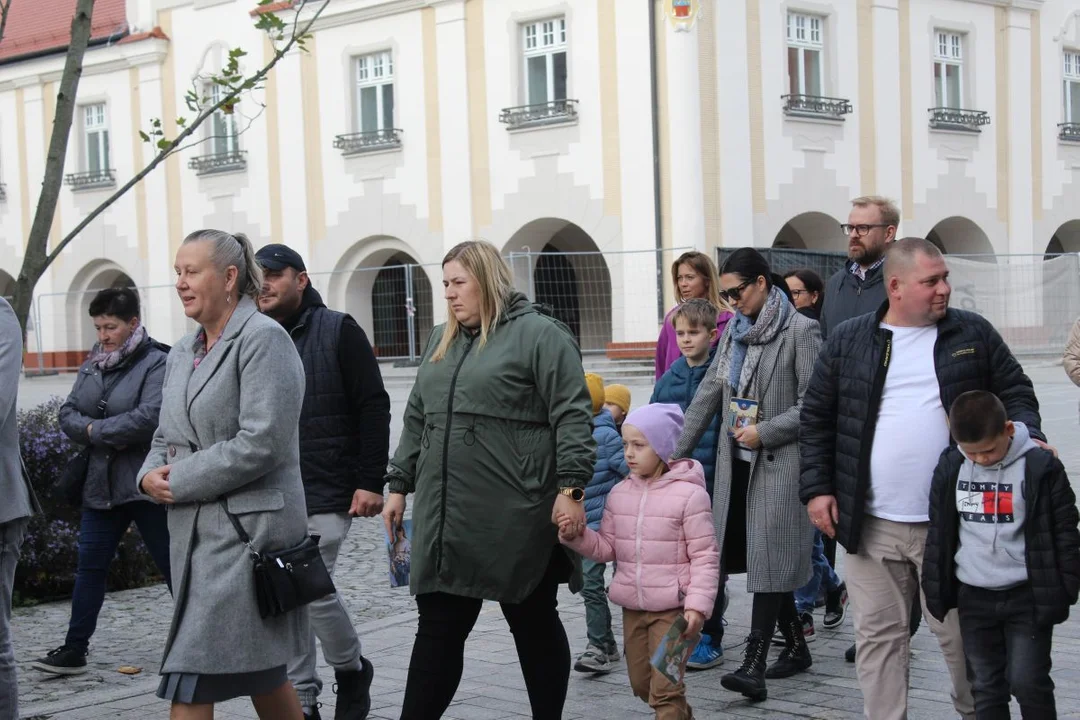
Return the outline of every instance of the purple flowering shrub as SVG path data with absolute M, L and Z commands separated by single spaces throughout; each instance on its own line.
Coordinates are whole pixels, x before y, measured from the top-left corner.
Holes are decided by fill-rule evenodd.
M 54 486 L 64 468 L 79 448 L 69 440 L 59 427 L 58 412 L 63 400 L 57 397 L 31 409 L 18 411 L 20 446 L 29 475 L 44 511 L 31 519 L 21 550 L 21 556 L 16 572 L 14 591 L 16 601 L 21 603 L 70 597 L 74 584 L 77 562 L 80 511 L 66 504 L 54 491 Z M 137 531 L 133 526 L 125 535 L 110 567 L 108 587 L 115 590 L 143 586 L 162 579 Z

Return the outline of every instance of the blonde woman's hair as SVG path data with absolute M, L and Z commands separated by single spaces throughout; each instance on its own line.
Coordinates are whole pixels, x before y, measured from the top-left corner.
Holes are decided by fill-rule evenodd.
M 211 246 L 210 255 L 211 263 L 218 272 L 224 274 L 228 267 L 233 266 L 237 268 L 237 286 L 238 296 L 247 296 L 256 301 L 260 293 L 263 280 L 262 270 L 255 258 L 255 252 L 248 237 L 242 233 L 232 234 L 221 230 L 205 229 L 193 232 L 184 239 L 183 244 L 200 241 L 208 242 Z
M 514 288 L 511 270 L 494 245 L 482 240 L 469 240 L 456 245 L 443 257 L 442 266 L 455 260 L 477 281 L 480 292 L 480 327 L 479 348 L 483 348 L 493 328 L 499 324 L 505 311 L 508 299 Z M 432 362 L 442 361 L 462 328 L 448 304 L 448 317 L 440 341 L 431 358 Z
M 690 265 L 696 273 L 704 277 L 707 285 L 706 298 L 711 304 L 722 311 L 730 311 L 730 306 L 719 295 L 719 275 L 715 264 L 708 255 L 693 250 L 682 254 L 672 264 L 671 273 L 675 296 L 678 303 L 683 303 L 688 299 L 681 296 L 678 283 L 679 267 L 683 264 Z

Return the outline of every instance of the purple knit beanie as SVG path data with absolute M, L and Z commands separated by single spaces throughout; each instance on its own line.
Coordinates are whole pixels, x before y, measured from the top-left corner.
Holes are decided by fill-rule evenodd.
M 650 404 L 634 410 L 625 418 L 624 425 L 632 425 L 644 434 L 652 448 L 666 465 L 673 455 L 684 425 L 684 415 L 678 404 Z

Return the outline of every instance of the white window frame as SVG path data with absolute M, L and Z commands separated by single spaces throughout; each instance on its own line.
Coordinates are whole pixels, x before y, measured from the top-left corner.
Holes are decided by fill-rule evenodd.
M 964 47 L 966 39 L 965 34 L 948 30 L 936 29 L 934 33 L 933 50 L 934 48 L 933 69 L 941 68 L 940 77 L 934 80 L 941 85 L 935 89 L 935 102 L 937 93 L 940 91 L 942 102 L 938 107 L 948 107 L 952 109 L 963 109 L 966 101 L 964 77 Z M 948 90 L 947 69 L 948 65 L 958 68 L 958 105 L 954 108 L 948 105 Z
M 82 160 L 81 165 L 84 172 L 104 173 L 110 170 L 111 150 L 109 139 L 109 119 L 107 103 L 103 102 L 86 103 L 79 106 L 82 125 Z M 103 162 L 103 167 L 90 167 L 90 149 L 91 145 L 97 145 L 98 156 Z
M 818 74 L 818 86 L 822 97 L 827 95 L 825 83 L 825 49 L 824 44 L 825 20 L 823 16 L 794 11 L 788 11 L 786 28 L 787 38 L 786 48 L 797 50 L 798 64 L 798 95 L 807 95 L 806 51 L 815 51 L 819 53 Z M 785 57 L 785 68 L 790 66 Z M 790 77 L 787 88 L 791 88 Z
M 567 24 L 565 16 L 555 16 L 526 23 L 521 26 L 522 40 L 522 85 L 525 105 L 532 105 L 529 81 L 529 59 L 533 57 L 546 56 L 546 83 L 545 94 L 547 103 L 569 99 L 569 57 Z M 562 98 L 555 98 L 555 89 L 554 56 L 560 53 L 565 53 L 567 71 L 566 96 Z
M 1068 48 L 1063 51 L 1063 123 L 1080 123 L 1080 107 L 1072 108 L 1070 85 L 1075 84 L 1080 85 L 1080 49 Z
M 237 105 L 234 105 L 232 113 L 226 113 L 220 108 L 215 111 L 208 120 L 207 131 L 207 140 L 210 147 L 209 155 L 217 156 L 240 152 L 239 135 L 237 124 Z M 213 81 L 206 84 L 205 96 L 209 105 L 215 105 L 221 99 L 222 87 Z M 216 126 L 219 120 L 227 130 L 223 136 L 215 134 Z
M 376 87 L 376 128 L 366 131 L 384 131 L 393 129 L 395 125 L 393 116 L 387 126 L 384 117 L 384 98 L 383 87 L 387 85 L 391 86 L 391 93 L 395 95 L 393 55 L 391 49 L 377 52 L 354 56 L 352 60 L 354 129 L 355 133 L 366 132 L 362 125 L 363 120 L 362 105 L 362 89 L 370 87 Z M 396 115 L 396 96 L 392 112 Z

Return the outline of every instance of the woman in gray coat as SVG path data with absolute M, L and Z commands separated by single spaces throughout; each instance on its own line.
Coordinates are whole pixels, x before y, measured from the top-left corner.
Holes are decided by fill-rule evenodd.
M 112 288 L 99 291 L 88 307 L 99 340 L 78 373 L 72 391 L 59 410 L 60 429 L 73 441 L 89 448 L 86 477 L 82 491 L 77 566 L 68 631 L 64 644 L 32 663 L 33 668 L 56 675 L 74 675 L 86 672 L 88 649 L 105 596 L 107 572 L 122 539 L 133 521 L 166 583 L 170 583 L 169 542 L 165 509 L 136 491 L 134 479 L 148 452 L 158 420 L 168 348 L 150 338 L 140 320 L 140 303 L 136 291 L 130 288 Z
M 721 547 L 722 572 L 730 574 L 748 573 L 747 588 L 753 595 L 751 630 L 741 668 L 721 678 L 721 685 L 757 701 L 767 698 L 765 679 L 787 677 L 808 669 L 812 661 L 795 608 L 793 592 L 810 578 L 813 530 L 798 496 L 799 472 L 798 434 L 801 405 L 821 343 L 818 323 L 796 312 L 784 291 L 785 281 L 772 273 L 763 256 L 749 247 L 734 251 L 721 270 L 721 294 L 736 308 L 736 317 L 728 323 L 708 372 L 686 413 L 684 429 L 674 457 L 688 457 L 717 412 L 723 413 L 725 432 L 719 441 L 714 494 L 714 518 Z M 765 667 L 770 638 L 778 622 L 786 644 L 775 664 Z
M 305 609 L 262 620 L 257 606 L 252 561 L 218 499 L 224 499 L 229 512 L 237 516 L 259 551 L 282 550 L 300 543 L 308 529 L 299 462 L 298 423 L 304 392 L 305 374 L 293 342 L 280 324 L 258 312 L 255 300 L 261 286 L 260 271 L 248 238 L 210 229 L 188 235 L 176 255 L 176 288 L 186 315 L 199 323 L 201 329 L 178 342 L 168 356 L 160 420 L 151 451 L 139 474 L 139 489 L 168 506 L 172 566 L 176 580 L 174 613 L 164 652 L 158 696 L 172 701 L 172 720 L 213 718 L 213 703 L 249 695 L 261 719 L 302 720 L 301 706 L 286 674 L 286 663 L 299 652 L 308 627 Z

